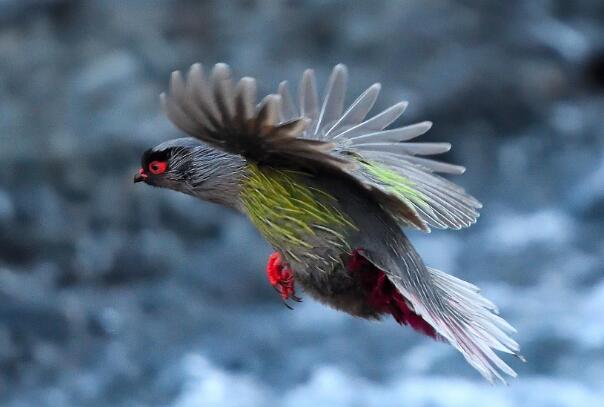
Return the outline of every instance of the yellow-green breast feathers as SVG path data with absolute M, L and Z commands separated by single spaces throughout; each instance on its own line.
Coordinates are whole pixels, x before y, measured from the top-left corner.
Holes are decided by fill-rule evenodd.
M 304 178 L 310 175 L 295 171 L 262 167 L 252 163 L 248 165 L 248 175 L 245 180 L 241 195 L 243 207 L 254 224 L 270 244 L 285 251 L 291 249 L 297 251 L 312 249 L 318 240 L 328 246 L 340 247 L 350 251 L 345 236 L 346 230 L 356 229 L 350 219 L 337 207 L 335 198 L 328 193 L 305 183 Z

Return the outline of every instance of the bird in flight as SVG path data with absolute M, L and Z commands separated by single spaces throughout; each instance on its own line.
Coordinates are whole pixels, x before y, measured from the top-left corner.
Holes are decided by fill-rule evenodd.
M 280 84 L 276 93 L 267 95 L 257 104 L 255 79 L 245 76 L 235 83 L 227 64 L 216 64 L 206 78 L 201 64 L 194 64 L 184 77 L 179 71 L 172 74 L 168 93 L 161 95 L 162 107 L 173 124 L 189 136 L 164 142 L 144 152 L 134 181 L 171 189 L 232 208 L 246 215 L 275 250 L 268 260 L 267 269 L 268 279 L 285 301 L 299 301 L 295 287 L 302 286 L 305 292 L 324 304 L 361 318 L 378 319 L 390 315 L 398 322 L 431 337 L 451 343 L 489 382 L 505 382 L 504 375 L 517 375 L 494 351 L 509 353 L 522 359 L 518 344 L 509 336 L 516 330 L 498 315 L 497 307 L 481 295 L 476 286 L 426 265 L 403 232 L 406 227 L 428 232 L 432 229 L 462 229 L 476 222 L 481 204 L 461 188 L 437 174 L 462 174 L 465 168 L 424 157 L 450 150 L 450 143 L 417 142 L 412 140 L 430 130 L 431 122 L 423 122 L 402 127 L 388 128 L 405 110 L 407 102 L 400 102 L 373 116 L 368 116 L 378 97 L 381 85 L 373 84 L 349 106 L 345 107 L 347 68 L 338 64 L 332 71 L 321 101 L 318 94 L 313 70 L 304 71 L 298 90 L 298 104 L 294 103 L 286 81 Z

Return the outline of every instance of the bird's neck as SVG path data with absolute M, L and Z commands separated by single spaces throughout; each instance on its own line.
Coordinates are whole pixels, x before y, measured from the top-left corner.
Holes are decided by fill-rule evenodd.
M 200 171 L 205 175 L 189 185 L 188 190 L 184 192 L 200 199 L 221 205 L 240 211 L 242 207 L 241 200 L 242 186 L 246 177 L 247 167 L 246 161 L 242 158 L 238 156 L 229 156 L 218 165 L 209 166 Z

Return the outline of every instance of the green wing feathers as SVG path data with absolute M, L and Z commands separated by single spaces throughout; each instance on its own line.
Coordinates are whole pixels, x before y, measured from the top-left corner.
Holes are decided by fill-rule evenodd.
M 390 194 L 395 196 L 406 209 L 414 213 L 421 222 L 417 222 L 413 216 L 400 216 L 396 207 L 391 211 L 392 205 L 386 207 L 401 225 L 415 227 L 421 230 L 428 231 L 433 227 L 444 229 L 460 229 L 469 226 L 475 222 L 479 216 L 478 209 L 482 206 L 476 199 L 468 195 L 462 188 L 435 174 L 431 171 L 408 161 L 391 153 L 378 153 L 372 151 L 363 153 L 359 160 L 361 168 L 358 177 L 378 185 Z
M 418 190 L 416 184 L 407 178 L 401 175 L 387 166 L 376 162 L 360 160 L 363 169 L 367 176 L 371 178 L 374 182 L 382 185 L 406 204 L 410 206 L 428 208 L 427 198 L 422 192 Z
M 390 196 L 394 196 L 398 201 L 382 203 L 386 210 L 400 223 L 405 226 L 409 226 L 417 228 L 421 230 L 427 230 L 427 226 L 425 222 L 418 214 L 418 208 L 428 209 L 428 205 L 426 196 L 418 190 L 416 184 L 385 165 L 375 162 L 359 159 L 360 166 L 360 177 L 379 187 Z M 398 203 L 404 204 L 404 211 L 401 213 Z
M 432 127 L 432 122 L 423 122 L 401 127 L 388 128 L 406 110 L 407 102 L 400 102 L 373 116 L 367 116 L 375 103 L 381 87 L 376 83 L 362 93 L 348 108 L 344 110 L 347 70 L 343 65 L 337 65 L 331 75 L 321 102 L 317 94 L 314 73 L 310 70 L 305 71 L 300 84 L 300 109 L 292 102 L 286 81 L 281 83 L 278 91 L 282 100 L 280 115 L 282 119 L 303 116 L 310 122 L 300 137 L 334 144 L 332 155 L 345 158 L 357 164 L 357 168 L 344 170 L 361 185 L 403 226 L 410 226 L 429 232 L 430 227 L 458 229 L 469 226 L 476 221 L 481 204 L 460 187 L 441 177 L 435 173 L 460 174 L 466 170 L 462 167 L 424 157 L 449 151 L 451 145 L 447 143 L 433 143 L 409 142 L 428 131 Z

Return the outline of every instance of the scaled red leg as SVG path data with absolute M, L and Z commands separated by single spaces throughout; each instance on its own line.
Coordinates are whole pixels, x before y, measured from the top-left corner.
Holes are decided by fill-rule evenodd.
M 270 283 L 279 293 L 284 301 L 291 299 L 299 302 L 300 298 L 296 296 L 294 285 L 294 272 L 286 265 L 284 265 L 278 252 L 274 252 L 269 258 L 267 264 L 267 275 Z

